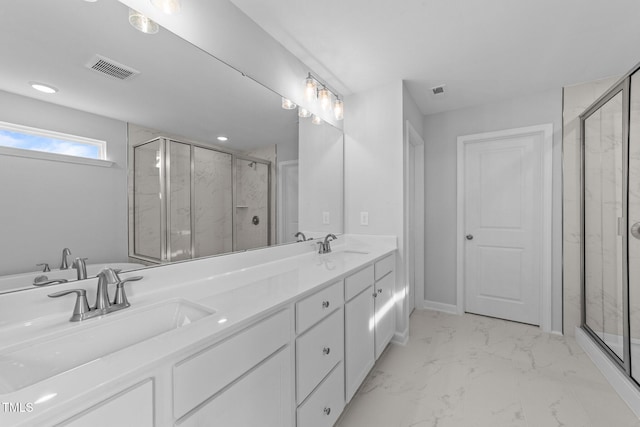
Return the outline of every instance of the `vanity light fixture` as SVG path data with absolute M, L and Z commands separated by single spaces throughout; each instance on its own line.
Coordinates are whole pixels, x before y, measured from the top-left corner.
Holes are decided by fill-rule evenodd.
M 282 108 L 288 110 L 294 109 L 298 106 L 290 100 L 284 97 L 282 97 Z
M 302 107 L 299 107 L 298 110 L 298 116 L 301 118 L 306 118 L 311 117 L 312 113 L 308 110 Z
M 317 100 L 324 111 L 327 111 L 333 108 L 333 112 L 336 120 L 343 120 L 344 112 L 344 104 L 337 93 L 329 88 L 328 86 L 310 73 L 305 80 L 304 93 L 304 98 L 306 102 L 314 102 Z M 308 110 L 300 108 L 299 111 L 299 117 L 309 117 L 309 115 L 303 115 Z M 323 121 L 318 117 L 319 123 L 313 122 L 318 124 Z M 333 98 L 336 100 L 332 103 Z
M 334 117 L 339 121 L 343 120 L 344 116 L 344 106 L 343 101 L 338 98 L 336 98 L 333 108 L 334 112 Z
M 225 136 L 219 136 L 218 135 L 217 140 L 221 142 L 225 142 L 229 140 L 229 138 Z
M 313 114 L 312 116 L 312 120 L 311 120 L 313 124 L 318 125 L 319 125 L 323 123 L 323 121 L 320 117 L 320 116 Z
M 58 92 L 58 89 L 52 86 L 43 83 L 35 82 L 29 82 L 32 88 L 44 93 L 49 94 L 53 94 Z
M 182 7 L 181 0 L 151 0 L 151 4 L 163 12 L 168 15 L 176 14 L 180 12 Z
M 154 34 L 158 33 L 159 29 L 159 25 L 154 21 L 139 12 L 129 8 L 129 22 L 133 27 L 142 32 L 146 34 Z

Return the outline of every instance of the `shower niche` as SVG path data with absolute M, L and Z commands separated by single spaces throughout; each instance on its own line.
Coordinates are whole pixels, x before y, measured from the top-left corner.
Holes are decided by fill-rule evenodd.
M 184 260 L 267 246 L 271 243 L 271 161 L 228 152 L 211 147 L 159 137 L 133 146 L 132 233 L 130 256 L 153 263 L 160 263 Z
M 580 116 L 582 165 L 582 327 L 620 369 L 638 385 L 640 381 L 640 70 L 636 67 L 603 95 Z

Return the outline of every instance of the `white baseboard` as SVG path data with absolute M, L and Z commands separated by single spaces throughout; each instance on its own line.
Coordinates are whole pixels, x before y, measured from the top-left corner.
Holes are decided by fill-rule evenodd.
M 404 330 L 400 332 L 398 331 L 395 332 L 393 337 L 392 340 L 393 343 L 398 344 L 404 346 L 408 343 L 409 337 L 409 329 L 408 327 Z
M 640 418 L 640 392 L 631 382 L 607 356 L 580 327 L 576 327 L 575 332 L 575 337 L 577 342 L 598 368 L 618 394 L 625 402 L 638 418 Z
M 422 308 L 425 309 L 443 312 L 450 314 L 458 315 L 458 310 L 457 306 L 452 304 L 448 304 L 432 301 L 424 300 Z

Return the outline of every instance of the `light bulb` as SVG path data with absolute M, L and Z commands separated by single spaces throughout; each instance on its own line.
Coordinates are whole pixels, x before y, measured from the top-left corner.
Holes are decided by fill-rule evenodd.
M 316 80 L 309 76 L 305 81 L 304 99 L 309 102 L 311 102 L 315 100 L 317 95 L 317 85 Z
M 325 87 L 324 87 L 318 91 L 318 98 L 320 102 L 320 104 L 323 110 L 327 110 L 330 106 L 331 102 L 331 96 L 329 90 Z
M 142 32 L 148 34 L 156 34 L 159 30 L 159 25 L 155 22 L 139 12 L 129 8 L 129 22 L 133 27 Z
M 323 123 L 323 120 L 318 116 L 314 114 L 312 117 L 312 123 L 316 125 L 319 125 Z
M 58 89 L 52 86 L 45 84 L 37 82 L 30 82 L 30 84 L 32 88 L 44 93 L 50 94 L 57 93 Z
M 312 113 L 308 110 L 304 108 L 300 107 L 299 106 L 298 112 L 298 116 L 302 118 L 306 118 L 310 117 Z
M 281 105 L 283 109 L 289 110 L 294 109 L 297 107 L 295 103 L 294 103 L 290 100 L 284 97 L 282 97 L 282 103 Z
M 163 12 L 168 15 L 176 14 L 181 11 L 181 0 L 151 0 L 151 4 Z
M 344 105 L 342 100 L 338 99 L 334 102 L 334 115 L 337 121 L 338 120 L 343 120 L 344 116 Z

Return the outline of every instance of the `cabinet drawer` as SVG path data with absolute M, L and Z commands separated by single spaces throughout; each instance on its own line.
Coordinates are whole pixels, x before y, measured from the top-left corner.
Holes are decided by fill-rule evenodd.
M 250 427 L 254 426 L 277 427 L 291 427 L 293 422 L 293 404 L 291 392 L 291 353 L 288 346 L 277 353 L 223 392 L 184 418 L 178 421 L 175 425 L 181 427 L 217 426 L 232 427 Z
M 364 289 L 374 283 L 374 267 L 375 266 L 371 265 L 350 276 L 345 279 L 345 300 L 349 300 L 360 293 Z
M 153 427 L 154 421 L 153 381 L 150 379 L 142 383 L 124 391 L 116 395 L 93 407 L 76 417 L 60 424 L 57 426 L 74 427 L 93 426 L 97 427 L 104 426 L 126 426 Z
M 289 310 L 284 310 L 235 335 L 176 364 L 173 369 L 174 417 L 179 418 L 199 404 L 204 401 L 289 342 L 290 338 L 290 321 Z
M 296 340 L 296 359 L 297 373 L 296 380 L 297 384 L 296 395 L 298 404 L 302 402 L 320 382 L 343 357 L 344 349 L 344 317 L 342 307 L 327 318 L 312 328 Z
M 344 408 L 344 383 L 343 366 L 341 362 L 306 401 L 297 409 L 297 427 L 330 427 L 334 425 Z
M 344 301 L 343 296 L 343 282 L 340 281 L 302 300 L 296 304 L 296 329 L 298 334 L 303 332 L 342 305 Z
M 376 262 L 375 265 L 375 280 L 379 280 L 388 273 L 394 270 L 395 266 L 395 254 L 392 254 Z

